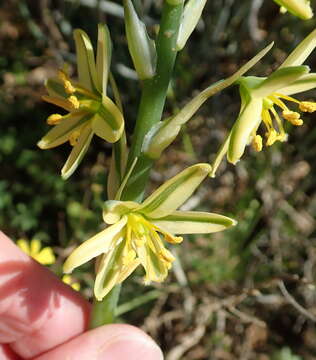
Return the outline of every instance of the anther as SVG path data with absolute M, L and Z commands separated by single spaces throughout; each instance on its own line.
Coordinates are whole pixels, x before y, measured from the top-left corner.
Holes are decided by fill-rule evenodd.
M 315 102 L 303 101 L 304 102 L 300 102 L 299 107 L 300 110 L 304 112 L 308 112 L 311 113 L 315 111 L 316 111 L 316 104 Z
M 67 81 L 68 80 L 68 76 L 66 74 L 63 70 L 58 70 L 58 78 L 63 82 Z
M 47 124 L 51 125 L 55 125 L 59 123 L 60 123 L 60 122 L 63 117 L 62 115 L 58 114 L 54 114 L 50 115 L 47 119 Z
M 300 114 L 298 112 L 294 112 L 289 110 L 285 110 L 282 112 L 282 116 L 287 120 L 292 123 L 292 121 L 294 121 L 300 119 Z
M 262 150 L 263 144 L 262 137 L 259 135 L 255 135 L 252 142 L 252 146 L 255 151 L 260 152 Z
M 71 97 L 68 97 L 67 101 L 68 99 L 68 101 L 74 109 L 78 109 L 80 106 L 80 105 L 79 101 L 77 97 L 73 95 L 69 96 Z
M 76 91 L 76 90 L 73 86 L 69 80 L 65 80 L 64 82 L 64 86 L 66 93 L 71 94 L 75 93 Z
M 272 146 L 275 142 L 276 141 L 278 140 L 278 134 L 275 129 L 271 129 L 268 133 L 266 133 L 267 138 L 266 142 L 266 146 Z

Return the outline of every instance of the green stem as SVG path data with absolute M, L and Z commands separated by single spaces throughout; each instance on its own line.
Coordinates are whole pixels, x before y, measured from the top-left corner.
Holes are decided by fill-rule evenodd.
M 121 283 L 112 289 L 109 294 L 102 299 L 102 302 L 95 299 L 93 304 L 90 321 L 90 329 L 91 329 L 107 324 L 113 323 L 115 320 L 115 314 L 121 287 Z
M 158 123 L 161 119 L 169 85 L 173 71 L 176 57 L 176 44 L 181 18 L 183 7 L 183 3 L 176 5 L 171 5 L 165 0 L 164 3 L 160 28 L 156 44 L 157 46 L 157 65 L 156 74 L 152 79 L 144 80 L 139 110 L 128 160 L 127 171 L 137 157 L 138 159 L 137 163 L 132 173 L 129 181 L 122 195 L 122 200 L 141 200 L 153 161 L 141 155 L 141 151 L 145 136 L 154 124 Z M 117 285 L 101 302 L 94 301 L 91 317 L 90 327 L 92 328 L 113 322 L 115 318 L 115 312 L 121 286 Z
M 122 197 L 125 200 L 141 200 L 151 167 L 152 167 L 153 161 L 141 155 L 141 152 L 145 136 L 154 124 L 158 123 L 161 119 L 169 85 L 173 71 L 177 53 L 176 48 L 176 44 L 183 7 L 183 3 L 176 5 L 170 5 L 165 0 L 159 32 L 156 44 L 157 46 L 157 63 L 156 74 L 152 79 L 144 80 L 138 115 L 135 128 L 133 141 L 129 155 L 128 164 L 128 168 L 132 164 L 135 158 L 139 157 L 138 161 L 127 185 Z

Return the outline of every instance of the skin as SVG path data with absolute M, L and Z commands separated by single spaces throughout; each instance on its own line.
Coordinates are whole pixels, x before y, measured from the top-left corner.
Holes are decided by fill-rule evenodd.
M 46 360 L 118 360 L 133 359 L 162 360 L 163 356 L 159 348 L 148 335 L 133 326 L 120 324 L 107 325 L 86 332 L 90 310 L 90 304 L 71 288 L 60 281 L 55 275 L 22 252 L 10 239 L 0 232 L 0 360 L 19 360 L 23 359 Z

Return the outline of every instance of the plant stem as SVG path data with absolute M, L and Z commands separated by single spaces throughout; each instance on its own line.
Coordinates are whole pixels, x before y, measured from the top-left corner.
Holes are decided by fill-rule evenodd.
M 183 4 L 171 5 L 165 1 L 162 16 L 158 37 L 156 42 L 157 50 L 157 63 L 156 74 L 152 79 L 144 80 L 138 115 L 134 132 L 134 136 L 128 160 L 128 168 L 132 164 L 135 158 L 139 158 L 124 192 L 121 199 L 128 200 L 141 200 L 148 177 L 153 161 L 141 155 L 141 152 L 145 136 L 154 124 L 158 123 L 161 119 L 169 85 L 173 71 L 177 53 L 176 48 L 177 37 L 183 8 Z
M 182 3 L 178 5 L 171 5 L 164 1 L 162 16 L 159 33 L 156 44 L 157 48 L 157 63 L 156 74 L 152 79 L 144 80 L 143 85 L 142 94 L 132 143 L 127 166 L 127 171 L 136 158 L 138 158 L 137 163 L 132 173 L 129 181 L 122 195 L 122 200 L 131 200 L 129 201 L 142 200 L 143 195 L 153 161 L 141 155 L 141 151 L 145 136 L 154 124 L 158 123 L 161 119 L 169 85 L 173 71 L 176 57 L 176 44 L 183 7 Z M 111 323 L 115 320 L 115 313 L 121 286 L 117 285 L 101 302 L 94 301 L 91 317 L 90 326 L 92 328 Z
M 104 297 L 101 302 L 95 299 L 94 300 L 91 314 L 90 325 L 91 329 L 107 324 L 113 323 L 115 319 L 115 313 L 119 297 L 121 287 L 121 283 L 112 289 L 108 295 Z

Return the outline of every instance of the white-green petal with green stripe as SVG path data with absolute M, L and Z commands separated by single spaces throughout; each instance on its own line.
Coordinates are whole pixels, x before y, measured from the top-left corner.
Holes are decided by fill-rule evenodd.
M 163 184 L 136 209 L 137 212 L 142 213 L 147 217 L 154 219 L 163 217 L 168 215 L 174 211 L 186 201 L 210 172 L 212 167 L 208 164 L 201 163 L 192 166 L 186 169 Z
M 87 113 L 83 111 L 77 111 L 79 112 L 74 112 L 64 116 L 60 123 L 56 125 L 39 141 L 37 145 L 42 149 L 47 149 L 55 147 L 60 145 L 64 143 L 69 140 L 71 133 L 79 129 L 86 123 L 91 119 L 92 115 Z
M 229 227 L 236 225 L 237 223 L 235 220 L 225 216 L 213 213 L 200 212 L 194 211 L 175 211 L 167 216 L 160 219 L 156 219 L 152 221 L 155 225 L 164 230 L 173 234 L 191 234 L 208 233 L 212 233 L 224 230 Z

